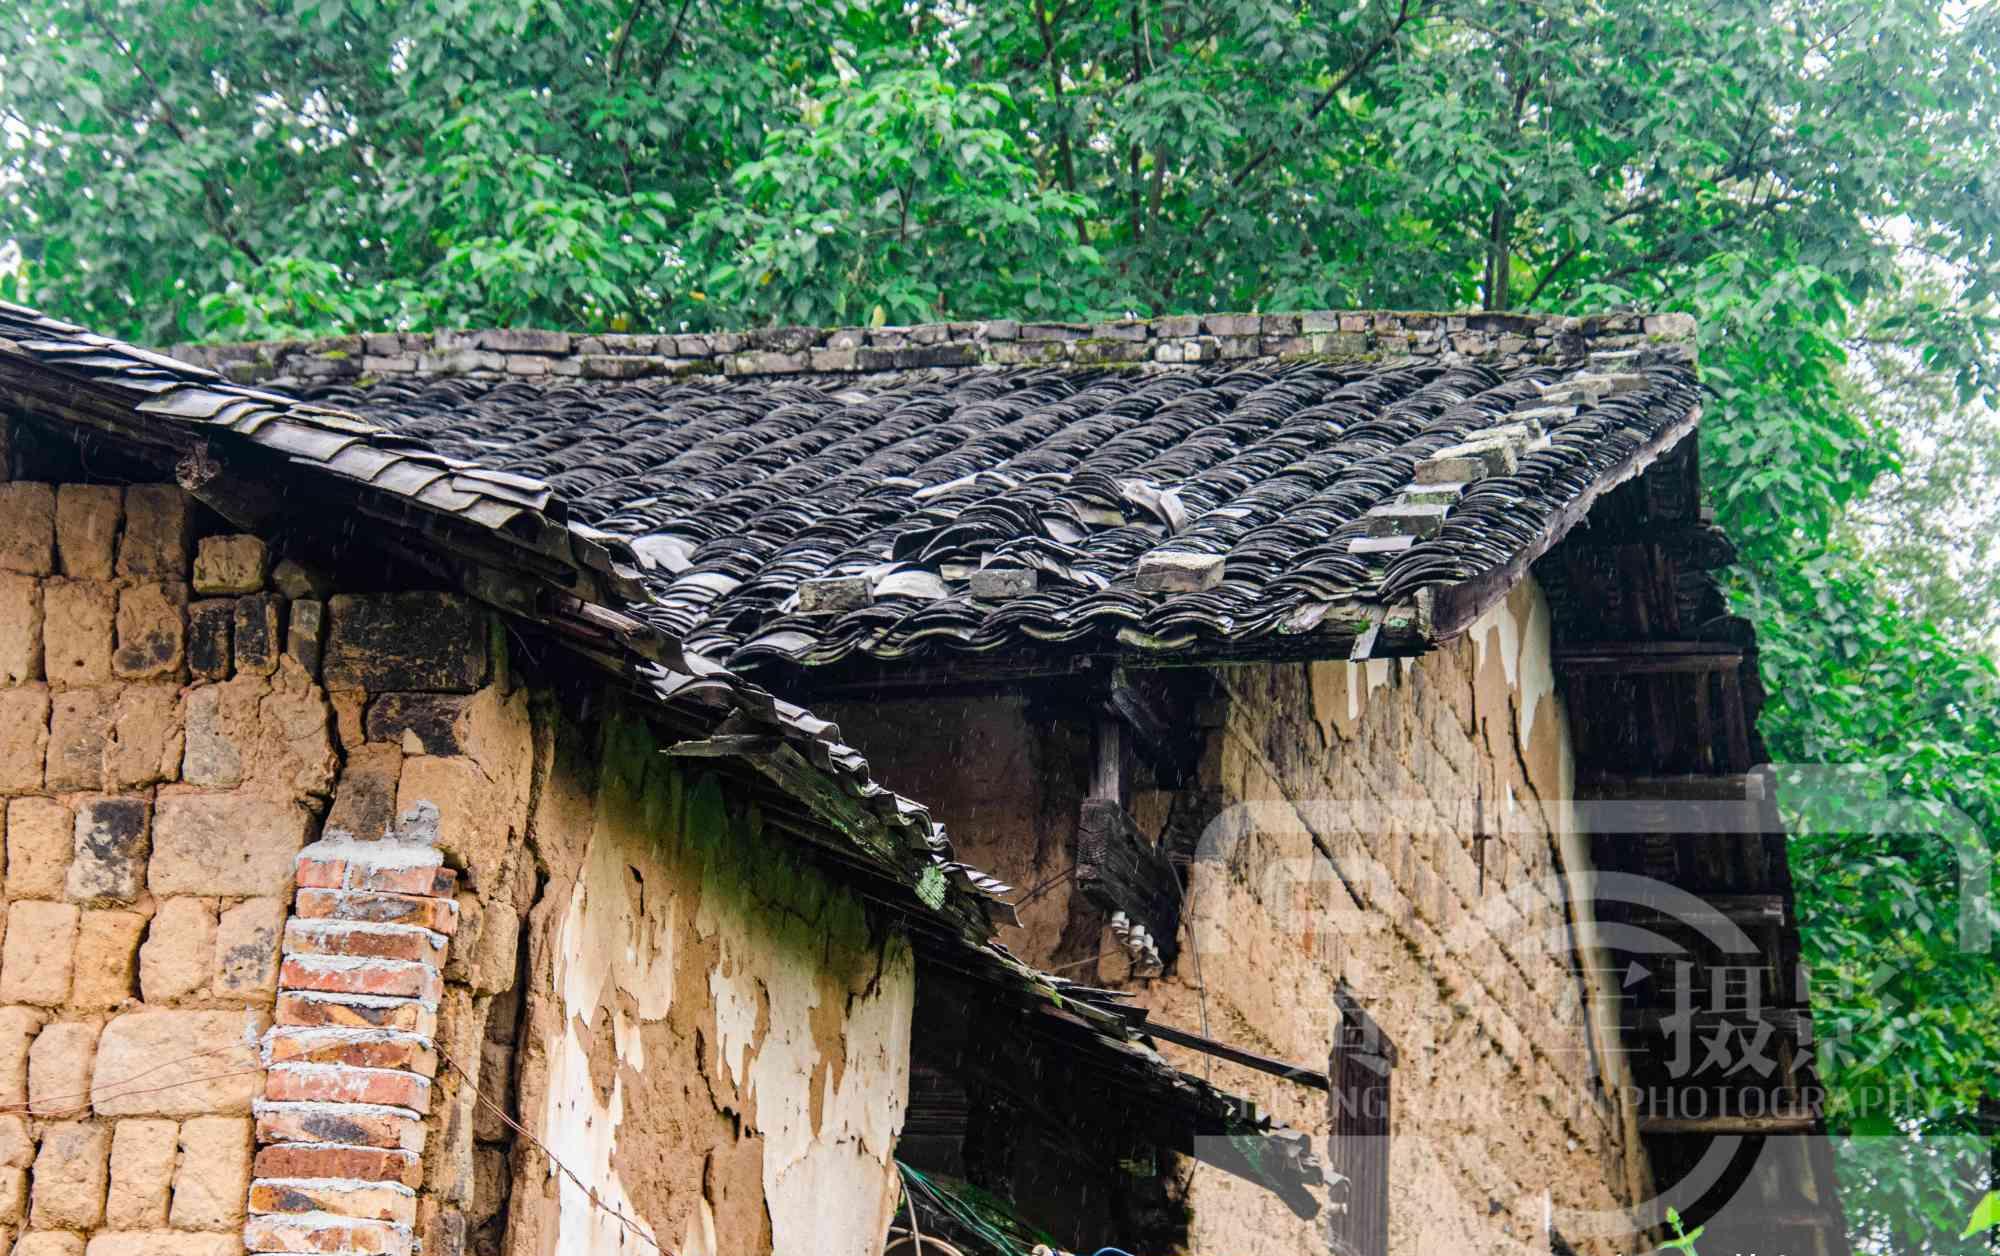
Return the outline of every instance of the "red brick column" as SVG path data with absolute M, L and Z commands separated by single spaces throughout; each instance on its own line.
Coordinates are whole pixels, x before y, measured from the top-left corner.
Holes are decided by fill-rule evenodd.
M 244 1243 L 249 1252 L 411 1254 L 422 1168 L 423 1124 L 439 1060 L 433 1043 L 448 939 L 457 927 L 456 877 L 430 843 L 391 836 L 374 842 L 338 835 L 308 846 L 298 855 L 296 904 L 285 930 L 275 1024 L 263 1043 L 268 1071 L 263 1101 L 256 1105 L 256 1154 Z

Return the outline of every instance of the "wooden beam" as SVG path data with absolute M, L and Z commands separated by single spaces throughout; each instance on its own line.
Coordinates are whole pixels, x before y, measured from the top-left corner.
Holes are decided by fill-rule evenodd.
M 1720 1115 L 1707 1117 L 1675 1118 L 1640 1115 L 1639 1130 L 1642 1135 L 1722 1135 L 1729 1134 L 1753 1136 L 1815 1132 L 1823 1120 L 1818 1113 L 1798 1111 L 1780 1111 L 1761 1115 Z
M 1237 1064 L 1276 1076 L 1320 1091 L 1331 1091 L 1330 1080 L 1324 1072 L 1285 1062 L 1147 1019 L 1136 1028 L 1141 1032 Z
M 1707 673 L 1733 671 L 1742 665 L 1743 653 L 1735 649 L 1713 649 L 1703 652 L 1680 652 L 1645 655 L 1625 653 L 1590 654 L 1566 651 L 1557 653 L 1554 660 L 1556 667 L 1566 673 L 1656 674 Z
M 1763 801 L 1767 796 L 1767 777 L 1764 773 L 1751 772 L 1720 775 L 1602 775 L 1578 782 L 1577 795 L 1580 800 L 1628 801 L 1635 800 L 1680 801 Z

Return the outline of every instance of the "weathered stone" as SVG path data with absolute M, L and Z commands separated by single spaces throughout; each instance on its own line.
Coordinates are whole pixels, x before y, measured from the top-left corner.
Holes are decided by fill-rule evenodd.
M 22 1234 L 14 1246 L 12 1256 L 86 1256 L 85 1240 L 80 1236 L 66 1231 L 42 1231 Z
M 973 571 L 969 579 L 969 587 L 972 597 L 983 600 L 1002 601 L 1034 592 L 1038 582 L 1038 574 L 1033 568 L 1013 568 L 987 567 Z
M 309 677 L 318 675 L 322 656 L 325 612 L 323 603 L 316 600 L 305 599 L 292 601 L 289 606 L 285 651 Z
M 162 794 L 156 805 L 152 856 L 147 880 L 155 895 L 192 894 L 227 896 L 284 895 L 289 889 L 293 859 L 309 837 L 311 814 L 295 803 L 253 794 Z
M 249 1187 L 252 1152 L 252 1121 L 239 1117 L 202 1117 L 185 1121 L 180 1128 L 180 1168 L 175 1178 L 171 1222 L 177 1229 L 214 1230 L 239 1227 L 245 1215 L 245 1198 Z
M 0 1166 L 9 1169 L 26 1169 L 32 1164 L 35 1152 L 35 1139 L 26 1118 L 17 1114 L 0 1115 Z
M 81 911 L 73 904 L 28 900 L 10 904 L 4 946 L 0 946 L 0 1002 L 57 1006 L 67 1001 L 70 992 L 74 951 Z
M 462 739 L 467 753 L 451 756 L 420 756 L 405 758 L 398 789 L 398 815 L 408 812 L 423 802 L 438 808 L 438 847 L 455 866 L 464 870 L 470 888 L 479 888 L 504 870 L 511 847 L 525 831 L 533 759 L 532 734 L 524 690 L 507 699 L 491 688 L 480 692 L 462 715 Z
M 325 825 L 327 833 L 342 832 L 365 838 L 376 838 L 387 832 L 395 821 L 397 796 L 404 753 L 396 744 L 364 743 L 349 751 L 343 764 Z
M 117 615 L 117 648 L 113 656 L 113 673 L 126 680 L 177 677 L 185 661 L 187 588 L 178 584 L 143 584 L 124 589 L 120 594 Z
M 0 570 L 36 575 L 48 575 L 54 571 L 55 493 L 51 484 L 27 481 L 0 482 Z
M 0 792 L 18 793 L 38 790 L 43 787 L 50 704 L 47 686 L 36 685 L 0 689 Z
M 29 1058 L 29 1098 L 31 1114 L 44 1118 L 63 1118 L 87 1114 L 92 1067 L 100 1028 L 95 1022 L 63 1021 L 46 1026 L 34 1041 Z
M 64 894 L 68 864 L 74 845 L 74 824 L 70 808 L 53 799 L 31 796 L 12 799 L 7 805 L 6 846 L 6 892 L 8 899 L 59 898 Z
M 114 1128 L 109 1160 L 110 1182 L 105 1221 L 110 1228 L 125 1230 L 165 1228 L 177 1155 L 179 1124 L 170 1120 L 141 1118 L 119 1121 Z
M 104 787 L 108 790 L 132 790 L 175 779 L 182 754 L 182 725 L 179 716 L 179 687 L 173 684 L 126 686 L 116 694 L 110 737 L 105 747 L 103 765 Z
M 112 709 L 110 690 L 74 689 L 55 693 L 51 700 L 50 728 L 45 779 L 50 790 L 94 790 L 102 788 L 104 752 L 109 738 Z
M 235 672 L 239 676 L 259 676 L 271 674 L 276 668 L 282 644 L 280 625 L 282 599 L 273 594 L 255 594 L 237 599 L 233 621 L 233 648 Z
M 70 685 L 101 684 L 110 679 L 116 618 L 117 592 L 112 586 L 90 582 L 55 580 L 46 583 L 43 590 L 43 618 L 44 664 L 49 681 Z
M 481 1044 L 481 1064 L 478 1072 L 480 1093 L 491 1102 L 491 1106 L 484 1104 L 475 1105 L 474 1137 L 481 1142 L 503 1142 L 512 1136 L 511 1129 L 502 1118 L 502 1113 L 511 1114 L 514 1108 L 512 1075 L 514 1051 L 511 1043 L 487 1041 Z
M 13 1006 L 0 1008 L 0 1104 L 12 1111 L 23 1111 L 28 1101 L 28 1063 L 32 1043 L 47 1018 L 47 1013 L 35 1008 Z
M 462 694 L 418 693 L 385 693 L 370 701 L 366 716 L 366 737 L 373 742 L 396 742 L 409 754 L 448 755 L 462 753 L 465 749 L 462 721 L 473 698 Z
M 94 910 L 83 913 L 77 945 L 72 1004 L 80 1008 L 97 1009 L 115 1008 L 137 997 L 137 953 L 149 919 L 138 911 Z
M 143 798 L 109 797 L 86 801 L 77 812 L 74 833 L 74 849 L 67 875 L 67 896 L 74 901 L 132 902 L 144 888 L 144 871 L 150 848 L 149 805 Z
M 271 584 L 274 589 L 288 599 L 313 599 L 324 600 L 333 590 L 332 578 L 322 568 L 290 558 L 278 562 L 271 570 Z
M 258 1042 L 269 1023 L 269 1014 L 259 1008 L 205 1011 L 143 1010 L 118 1015 L 107 1024 L 99 1041 L 93 1084 L 93 1105 L 100 1116 L 160 1115 L 165 1116 L 246 1115 L 261 1090 Z
M 162 1004 L 208 988 L 213 968 L 218 927 L 213 901 L 193 896 L 176 896 L 161 901 L 140 952 L 140 982 L 144 1000 L 150 1004 Z
M 247 998 L 273 995 L 277 988 L 280 942 L 286 918 L 286 904 L 278 898 L 248 899 L 221 914 L 215 937 L 215 974 L 212 993 L 218 998 Z
M 247 782 L 272 785 L 287 793 L 322 795 L 330 788 L 338 758 L 333 749 L 328 704 L 297 662 L 288 658 L 269 676 L 246 674 L 220 685 L 198 687 L 188 692 L 185 752 L 181 778 L 191 784 L 228 789 Z
M 12 685 L 43 680 L 43 596 L 40 580 L 31 576 L 8 573 L 0 575 L 0 684 Z
M 197 681 L 217 681 L 227 679 L 231 673 L 232 663 L 231 635 L 236 606 L 235 599 L 208 599 L 191 602 L 188 611 L 187 661 L 192 678 Z
M 91 1229 L 102 1223 L 108 1180 L 109 1127 L 85 1122 L 54 1123 L 44 1132 L 33 1172 L 33 1195 L 31 1223 L 37 1230 L 66 1228 Z
M 245 533 L 202 537 L 198 543 L 193 566 L 193 586 L 197 592 L 210 595 L 255 593 L 263 589 L 268 574 L 270 561 L 269 546 L 259 537 Z
M 488 633 L 484 614 L 465 598 L 439 593 L 406 593 L 334 597 L 329 604 L 331 623 L 323 665 L 324 681 L 329 688 L 466 692 L 478 688 L 486 678 Z
M 243 1240 L 239 1234 L 160 1230 L 156 1231 L 102 1231 L 91 1237 L 85 1256 L 239 1256 L 244 1251 Z
M 192 531 L 191 499 L 176 485 L 132 485 L 125 492 L 125 523 L 119 546 L 117 569 L 119 575 L 179 581 L 187 579 Z
M 119 523 L 123 512 L 123 491 L 117 486 L 78 484 L 61 484 L 57 490 L 55 538 L 60 570 L 71 578 L 87 580 L 108 580 L 114 575 L 114 552 Z
M 1223 580 L 1225 569 L 1225 556 L 1217 554 L 1162 550 L 1149 552 L 1140 558 L 1136 579 L 1137 588 L 1150 592 L 1196 592 L 1214 587 Z

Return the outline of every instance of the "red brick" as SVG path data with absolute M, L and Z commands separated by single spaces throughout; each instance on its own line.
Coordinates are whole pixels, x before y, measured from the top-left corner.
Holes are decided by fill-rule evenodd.
M 442 995 L 442 978 L 436 968 L 419 963 L 331 956 L 290 956 L 285 959 L 280 976 L 280 984 L 284 989 L 415 998 L 434 1003 Z
M 421 1158 L 410 1152 L 377 1148 L 345 1146 L 301 1146 L 280 1144 L 265 1147 L 256 1154 L 253 1171 L 258 1178 L 303 1179 L 336 1179 L 396 1182 L 415 1188 L 421 1184 L 423 1174 Z
M 249 1208 L 254 1213 L 327 1213 L 359 1219 L 410 1225 L 415 1221 L 416 1202 L 415 1195 L 392 1184 L 345 1185 L 309 1180 L 259 1180 L 252 1183 L 249 1194 Z
M 271 1063 L 301 1063 L 338 1064 L 358 1067 L 404 1069 L 430 1076 L 436 1075 L 437 1059 L 427 1040 L 411 1034 L 385 1038 L 374 1031 L 320 1030 L 293 1030 L 280 1028 L 267 1035 L 266 1043 Z
M 336 955 L 421 962 L 443 967 L 447 945 L 441 936 L 426 930 L 397 926 L 377 926 L 341 921 L 307 922 L 295 919 L 288 924 L 284 941 L 287 955 Z
M 417 925 L 448 935 L 457 931 L 457 912 L 454 900 L 417 896 L 306 888 L 298 893 L 296 915 L 310 919 L 334 919 Z
M 270 1101 L 361 1103 L 401 1107 L 420 1113 L 428 1111 L 431 1087 L 428 1079 L 413 1073 L 390 1070 L 370 1070 L 339 1066 L 287 1065 L 272 1068 L 266 1077 L 265 1098 Z
M 421 1121 L 411 1116 L 347 1105 L 266 1103 L 258 1108 L 256 1134 L 259 1144 L 306 1143 L 333 1143 L 420 1153 L 426 1137 Z
M 456 894 L 457 874 L 453 869 L 438 867 L 368 867 L 358 864 L 349 864 L 349 888 L 356 890 L 447 898 Z
M 300 858 L 297 862 L 295 870 L 295 880 L 298 888 L 342 888 L 345 884 L 348 865 L 344 860 L 321 860 Z
M 406 1230 L 387 1223 L 360 1221 L 324 1225 L 280 1215 L 252 1217 L 245 1226 L 244 1238 L 247 1251 L 258 1253 L 340 1253 L 358 1256 L 408 1256 L 412 1249 L 411 1235 Z
M 391 1029 L 431 1036 L 436 1032 L 436 1010 L 414 1000 L 363 1000 L 358 996 L 347 998 L 304 992 L 286 991 L 278 996 L 275 1019 L 278 1025 L 308 1027 L 331 1026 Z

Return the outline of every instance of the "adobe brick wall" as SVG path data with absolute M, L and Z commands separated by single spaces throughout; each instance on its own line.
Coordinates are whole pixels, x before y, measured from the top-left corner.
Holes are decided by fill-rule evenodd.
M 606 693 L 568 695 L 583 721 L 514 667 L 497 620 L 459 598 L 421 591 L 344 593 L 338 579 L 223 526 L 171 485 L 60 484 L 0 481 L 0 1202 L 0 1248 L 31 1256 L 193 1256 L 260 1251 L 479 1253 L 606 1250 L 611 1232 L 592 1191 L 683 1252 L 768 1252 L 816 1222 L 828 1190 L 841 1190 L 851 1230 L 823 1251 L 869 1252 L 895 1198 L 890 1150 L 904 1100 L 913 965 L 907 945 L 749 822 L 745 801 L 679 772 L 641 719 Z M 584 1185 L 559 1172 L 510 1122 L 553 1148 Z
M 1462 1251 L 1546 1251 L 1543 1191 L 1554 1209 L 1616 1210 L 1645 1187 L 1646 1169 L 1625 1115 L 1598 1098 L 1584 990 L 1567 953 L 1542 944 L 1567 921 L 1568 881 L 1587 855 L 1566 827 L 1573 765 L 1549 653 L 1547 608 L 1530 582 L 1460 640 L 1420 660 L 1237 666 L 1214 670 L 1215 699 L 1174 708 L 1205 746 L 1196 782 L 1177 793 L 1157 788 L 1134 762 L 1128 807 L 1145 834 L 1213 828 L 1189 879 L 1195 944 L 1162 979 L 1136 978 L 1099 914 L 1060 875 L 1075 859 L 1076 806 L 1088 776 L 1088 733 L 1072 725 L 1035 720 L 1017 697 L 817 703 L 885 779 L 921 798 L 948 823 L 958 850 L 1023 889 L 1053 880 L 1004 940 L 1017 954 L 1100 984 L 1132 988 L 1159 1020 L 1311 1068 L 1325 1068 L 1334 1027 L 1332 988 L 1344 977 L 1398 1045 L 1390 1250 L 1400 1256 Z M 1186 1165 L 1191 1250 L 1274 1256 L 1326 1250 L 1322 1237 L 1258 1187 L 1203 1165 Z M 1312 1134 L 1321 1149 L 1330 1123 L 1323 1094 L 1165 1043 L 1172 1062 Z M 1631 1247 L 1560 1226 L 1577 1250 L 1608 1255 Z M 1474 806 L 1490 834 L 1481 884 Z

